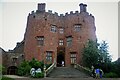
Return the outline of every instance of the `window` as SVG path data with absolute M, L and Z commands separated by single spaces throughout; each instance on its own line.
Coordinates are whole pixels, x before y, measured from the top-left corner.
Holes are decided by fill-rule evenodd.
M 67 46 L 71 46 L 72 44 L 72 37 L 70 36 L 68 37 L 67 38 Z
M 78 32 L 80 31 L 81 27 L 81 25 L 79 23 L 78 25 L 74 25 L 75 31 Z
M 46 54 L 47 52 L 46 57 L 46 61 L 48 62 L 52 62 L 52 51 L 47 51 Z
M 12 60 L 15 64 L 17 60 L 17 58 L 15 57 L 13 57 Z
M 56 31 L 56 27 L 57 26 L 53 25 L 51 27 L 51 32 L 56 32 L 57 30 Z
M 39 46 L 43 46 L 44 44 L 44 36 L 37 36 L 37 43 Z
M 64 29 L 62 28 L 60 28 L 59 31 L 60 34 L 63 34 L 64 33 Z
M 63 40 L 59 40 L 59 44 L 60 46 L 64 44 L 64 41 Z
M 71 52 L 71 57 L 70 55 L 71 60 L 71 64 L 77 63 L 76 62 L 76 52 Z

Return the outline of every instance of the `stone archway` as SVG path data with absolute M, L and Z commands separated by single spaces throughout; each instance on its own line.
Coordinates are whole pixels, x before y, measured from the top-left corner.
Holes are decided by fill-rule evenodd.
M 7 68 L 7 74 L 12 75 L 16 75 L 17 73 L 17 69 L 19 69 L 15 66 L 11 66 Z

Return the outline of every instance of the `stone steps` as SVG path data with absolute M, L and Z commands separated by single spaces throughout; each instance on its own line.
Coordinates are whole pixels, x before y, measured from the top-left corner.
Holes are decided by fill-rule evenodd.
M 89 76 L 82 72 L 76 69 L 69 67 L 57 67 L 46 77 L 57 78 L 88 78 Z

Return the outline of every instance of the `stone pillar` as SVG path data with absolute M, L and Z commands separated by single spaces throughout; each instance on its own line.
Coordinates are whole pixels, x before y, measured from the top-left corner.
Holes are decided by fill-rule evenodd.
M 46 4 L 44 3 L 39 3 L 38 6 L 38 11 L 43 12 L 45 12 L 45 8 Z

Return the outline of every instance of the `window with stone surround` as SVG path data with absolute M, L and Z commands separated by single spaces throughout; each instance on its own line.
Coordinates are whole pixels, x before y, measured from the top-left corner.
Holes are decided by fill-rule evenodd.
M 67 46 L 71 46 L 72 44 L 72 36 L 68 36 L 67 39 Z
M 77 33 L 78 32 L 81 30 L 81 24 L 76 24 L 74 25 L 74 29 Z
M 71 64 L 75 64 L 76 62 L 76 52 L 69 52 L 71 53 L 70 58 L 71 60 Z
M 39 46 L 43 46 L 44 44 L 44 36 L 37 36 L 37 45 Z
M 52 51 L 46 51 L 46 61 L 48 62 L 52 62 Z
M 61 46 L 64 45 L 64 42 L 61 38 L 59 41 L 59 45 Z
M 17 57 L 13 57 L 12 60 L 13 63 L 16 63 L 17 61 Z
M 51 32 L 57 32 L 57 27 L 55 25 L 51 25 Z
M 59 31 L 60 34 L 63 34 L 64 33 L 64 29 L 62 28 L 60 28 Z

